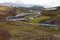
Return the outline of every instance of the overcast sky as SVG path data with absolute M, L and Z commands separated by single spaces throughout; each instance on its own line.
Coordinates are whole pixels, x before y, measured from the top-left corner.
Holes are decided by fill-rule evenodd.
M 60 6 L 60 0 L 0 0 L 0 3 L 10 2 L 13 3 L 17 3 L 28 4 L 39 5 L 43 5 L 49 7 Z

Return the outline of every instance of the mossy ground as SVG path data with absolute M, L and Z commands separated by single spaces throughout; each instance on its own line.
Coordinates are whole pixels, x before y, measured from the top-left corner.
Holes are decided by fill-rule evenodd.
M 53 30 L 49 28 L 41 28 L 40 26 L 38 27 L 35 26 L 35 27 L 31 25 L 22 23 L 12 22 L 6 21 L 2 21 L 4 22 L 0 22 L 1 24 L 0 23 L 0 28 L 6 29 L 9 30 L 12 36 L 11 40 L 33 40 L 38 39 L 39 40 L 38 37 L 39 39 L 40 35 L 53 34 L 59 34 L 60 32 L 58 32 L 53 29 Z

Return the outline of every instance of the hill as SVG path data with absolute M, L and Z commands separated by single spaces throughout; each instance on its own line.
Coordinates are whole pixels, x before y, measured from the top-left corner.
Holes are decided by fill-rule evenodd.
M 60 27 L 58 27 L 58 29 L 56 30 L 56 29 L 54 29 L 54 27 L 43 27 L 43 26 L 34 26 L 29 24 L 26 24 L 26 22 L 25 21 L 6 21 L 4 20 L 4 21 L 0 21 L 0 28 L 2 28 L 2 29 L 7 29 L 10 33 L 12 37 L 11 37 L 11 40 L 45 40 L 46 39 L 47 40 L 51 39 L 52 40 L 54 39 L 55 40 L 55 39 L 58 40 L 59 39 L 60 40 Z M 3 17 L 3 20 L 6 16 L 10 16 L 10 15 L 16 15 L 17 13 L 24 12 L 25 11 L 26 12 L 27 11 L 28 12 L 28 9 L 31 9 L 31 10 L 33 9 L 36 10 L 35 8 L 37 8 L 37 11 L 39 8 L 41 8 L 40 6 L 38 7 L 37 6 L 32 7 L 32 9 L 31 8 L 26 8 L 26 7 L 20 7 L 22 9 L 16 8 L 16 7 L 12 7 L 12 6 L 0 6 L 0 14 L 1 14 L 1 19 Z M 53 19 L 54 18 L 59 20 L 60 19 L 60 8 L 59 7 L 57 7 L 58 9 L 55 10 L 42 10 L 42 17 L 38 17 L 38 18 L 36 18 L 36 19 L 32 20 L 33 23 L 37 22 L 36 23 L 39 23 L 40 22 L 40 20 L 44 20 L 44 19 L 47 19 L 47 16 L 49 18 L 51 17 Z M 21 11 L 21 9 L 23 10 Z M 6 15 L 7 13 L 8 15 Z M 35 23 L 34 25 L 36 25 Z M 37 19 L 39 19 L 37 20 Z M 31 22 L 31 20 L 30 21 Z M 43 8 L 43 7 L 42 8 Z M 30 10 L 29 10 L 30 11 Z M 39 11 L 40 11 L 40 10 Z

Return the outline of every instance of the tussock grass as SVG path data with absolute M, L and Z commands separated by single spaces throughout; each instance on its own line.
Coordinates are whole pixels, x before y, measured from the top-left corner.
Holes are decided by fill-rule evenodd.
M 23 37 L 24 39 L 28 39 L 28 36 L 32 40 L 32 39 L 35 40 L 35 39 L 37 37 L 37 38 L 40 37 L 40 35 L 53 34 L 54 33 L 54 31 L 52 32 L 52 30 L 51 29 L 47 29 L 47 28 L 34 27 L 35 26 L 27 25 L 27 24 L 24 24 L 23 23 L 21 24 L 20 22 L 19 25 L 16 25 L 16 23 L 13 22 L 8 22 L 8 21 L 2 22 L 2 24 L 0 24 L 0 28 L 3 28 L 9 30 L 12 36 L 12 38 L 11 38 L 12 40 L 23 40 Z M 35 36 L 37 36 L 35 37 Z M 14 24 L 13 23 L 14 23 Z M 34 38 L 33 38 L 34 37 Z

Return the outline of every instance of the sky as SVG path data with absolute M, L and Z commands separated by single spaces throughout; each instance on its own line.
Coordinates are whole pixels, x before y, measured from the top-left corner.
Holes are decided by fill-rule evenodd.
M 24 4 L 28 4 L 37 5 L 41 5 L 47 7 L 49 7 L 60 6 L 60 0 L 0 0 L 0 3 L 10 2 L 8 3 L 12 2 L 10 3 L 17 3 L 20 4 L 18 3 Z

